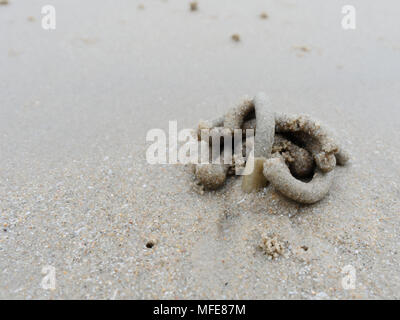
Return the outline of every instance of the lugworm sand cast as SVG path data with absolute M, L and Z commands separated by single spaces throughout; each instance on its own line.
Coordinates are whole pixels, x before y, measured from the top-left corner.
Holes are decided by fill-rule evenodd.
M 268 182 L 277 190 L 287 197 L 301 203 L 314 203 L 322 199 L 328 192 L 332 183 L 336 164 L 343 165 L 349 160 L 349 156 L 339 145 L 332 136 L 329 129 L 307 115 L 292 115 L 273 112 L 271 103 L 265 93 L 259 93 L 252 99 L 246 99 L 237 106 L 231 109 L 225 116 L 206 121 L 200 121 L 197 131 L 197 139 L 201 145 L 211 147 L 218 139 L 212 140 L 213 136 L 226 136 L 232 134 L 234 129 L 242 129 L 244 134 L 246 129 L 252 129 L 256 132 L 252 143 L 247 143 L 247 148 L 253 148 L 249 156 L 245 160 L 246 166 L 242 182 L 242 190 L 246 192 L 254 191 L 266 186 Z M 227 175 L 232 167 L 232 163 L 226 164 L 222 163 L 197 164 L 195 168 L 196 178 L 208 189 L 215 189 L 222 186 L 225 182 Z M 206 131 L 210 134 L 204 139 L 201 134 L 202 131 Z

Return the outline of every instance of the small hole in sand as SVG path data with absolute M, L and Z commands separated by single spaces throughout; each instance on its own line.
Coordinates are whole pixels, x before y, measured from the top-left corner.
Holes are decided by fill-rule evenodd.
M 146 247 L 148 248 L 152 248 L 154 246 L 154 242 L 153 241 L 149 241 L 146 243 Z
M 300 247 L 305 251 L 309 250 L 308 249 L 308 247 L 304 245 Z

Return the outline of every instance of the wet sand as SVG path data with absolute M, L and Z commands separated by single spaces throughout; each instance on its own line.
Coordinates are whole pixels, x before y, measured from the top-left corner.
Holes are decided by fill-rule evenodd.
M 400 135 L 400 31 L 399 24 L 400 4 L 396 1 L 352 1 L 357 10 L 357 29 L 344 31 L 341 26 L 341 1 L 308 1 L 302 4 L 292 1 L 198 1 L 198 11 L 193 11 L 182 1 L 52 1 L 57 13 L 57 30 L 46 31 L 41 28 L 41 1 L 11 1 L 0 8 L 0 298 L 23 299 L 154 299 L 214 298 L 219 299 L 353 299 L 400 298 L 400 204 Z M 188 168 L 180 165 L 149 165 L 145 158 L 147 130 L 154 128 L 168 129 L 168 120 L 177 120 L 179 129 L 194 127 L 200 119 L 214 118 L 224 113 L 246 94 L 252 96 L 260 91 L 268 92 L 277 112 L 308 113 L 332 127 L 352 156 L 351 164 L 336 170 L 334 183 L 327 197 L 315 205 L 300 205 L 287 199 L 269 187 L 257 193 L 245 194 L 241 191 L 241 178 L 230 178 L 222 189 L 200 195 L 193 187 L 193 176 Z M 284 250 L 273 259 L 259 248 L 267 237 L 279 241 Z M 54 290 L 42 289 L 44 266 L 56 267 L 56 286 Z M 342 268 L 350 264 L 356 272 L 355 289 L 344 290 Z M 240 42 L 232 41 L 232 34 L 240 35 Z M 269 15 L 267 19 L 259 18 L 263 11 Z

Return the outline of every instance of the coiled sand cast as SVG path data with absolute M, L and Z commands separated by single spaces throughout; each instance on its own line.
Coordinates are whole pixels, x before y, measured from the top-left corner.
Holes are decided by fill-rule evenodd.
M 198 181 L 207 189 L 217 189 L 225 183 L 227 175 L 234 172 L 239 166 L 245 166 L 241 189 L 245 192 L 250 192 L 266 186 L 269 182 L 274 188 L 287 197 L 300 203 L 312 204 L 319 201 L 328 193 L 334 177 L 334 171 L 336 164 L 343 165 L 349 160 L 349 156 L 337 143 L 328 129 L 319 122 L 306 115 L 293 115 L 274 112 L 267 96 L 263 93 L 259 93 L 252 99 L 245 99 L 237 106 L 233 108 L 224 116 L 212 120 L 200 121 L 197 131 L 197 138 L 202 148 L 211 148 L 214 141 L 212 137 L 223 137 L 227 139 L 233 135 L 235 129 L 243 129 L 243 137 L 247 129 L 253 129 L 255 133 L 254 140 L 247 141 L 246 148 L 252 152 L 243 155 L 244 162 L 235 161 L 235 154 L 233 158 L 233 163 L 225 164 L 221 161 L 195 165 L 195 175 Z

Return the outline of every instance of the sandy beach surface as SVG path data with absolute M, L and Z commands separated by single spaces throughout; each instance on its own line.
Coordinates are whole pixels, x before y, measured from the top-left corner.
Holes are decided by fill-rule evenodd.
M 345 30 L 341 27 L 343 1 L 230 1 L 199 0 L 197 11 L 191 12 L 187 1 L 79 0 L 12 1 L 0 7 L 0 298 L 23 299 L 206 299 L 400 299 L 400 204 L 400 5 L 398 1 L 353 0 L 351 4 L 356 8 L 357 26 L 355 30 Z M 146 133 L 153 128 L 168 129 L 168 120 L 178 120 L 178 129 L 194 127 L 199 120 L 220 116 L 247 94 L 252 96 L 264 90 L 270 97 L 276 111 L 309 114 L 332 127 L 352 157 L 351 164 L 336 169 L 334 182 L 328 196 L 315 205 L 300 205 L 287 199 L 269 186 L 258 193 L 244 194 L 241 190 L 241 177 L 230 178 L 222 189 L 200 194 L 193 188 L 193 174 L 183 165 L 149 165 L 146 161 Z M 276 237 L 285 250 L 274 260 L 258 248 L 265 237 Z M 56 30 L 43 30 L 41 8 L 46 3 L 56 8 Z M 49 266 L 54 269 L 56 282 L 53 290 L 43 285 Z M 348 270 L 353 270 L 354 289 L 342 285 L 349 275 Z M 240 42 L 232 41 L 232 34 L 239 34 Z M 259 18 L 264 11 L 268 19 Z

